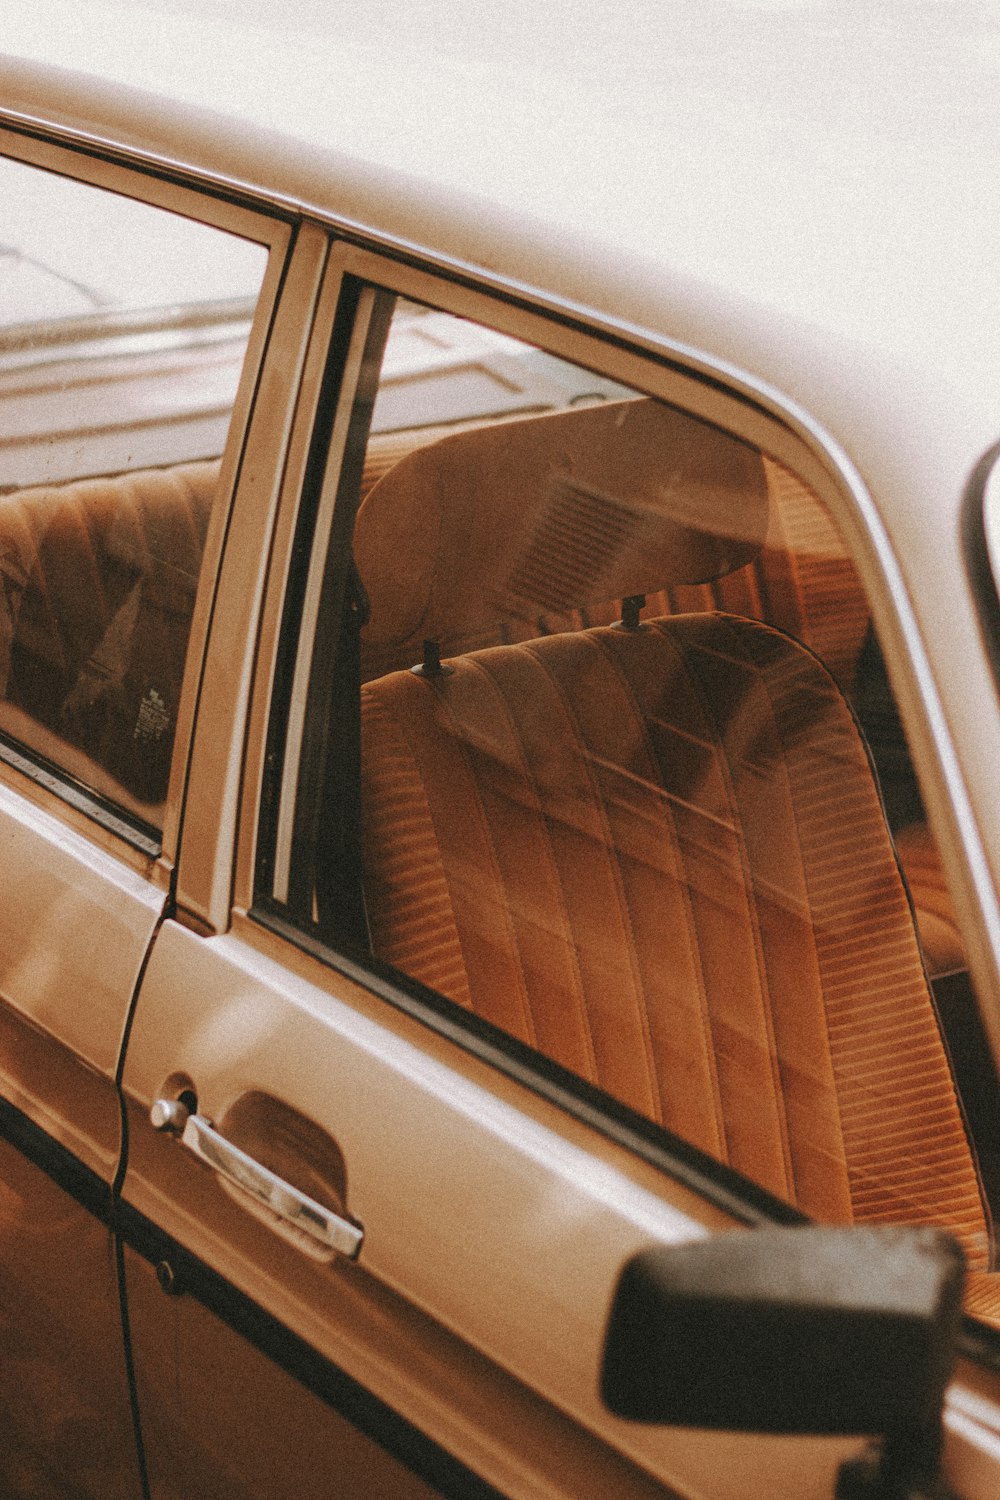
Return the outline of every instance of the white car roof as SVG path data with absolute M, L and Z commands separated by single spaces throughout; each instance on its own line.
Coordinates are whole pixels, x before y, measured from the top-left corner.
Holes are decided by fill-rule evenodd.
M 0 98 L 13 114 L 42 114 L 219 172 L 340 220 L 352 221 L 699 348 L 795 396 L 867 467 L 883 468 L 887 450 L 928 443 L 948 469 L 970 465 L 1000 434 L 1000 111 L 1000 15 L 995 4 L 894 0 L 872 8 L 834 0 L 577 0 L 372 0 L 277 7 L 269 0 L 180 0 L 109 5 L 100 0 L 36 0 L 4 16 Z M 111 86 L 121 84 L 150 92 L 143 102 Z M 97 86 L 48 70 L 70 66 Z

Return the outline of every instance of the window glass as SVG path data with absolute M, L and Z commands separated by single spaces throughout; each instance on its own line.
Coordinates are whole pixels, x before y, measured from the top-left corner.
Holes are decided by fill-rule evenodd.
M 976 1027 L 962 946 L 859 577 L 834 522 L 816 495 L 776 460 L 702 420 L 456 318 L 397 302 L 376 388 L 358 387 L 354 412 L 368 439 L 336 501 L 352 553 L 316 561 L 324 576 L 345 578 L 310 681 L 326 685 L 322 772 L 283 780 L 317 808 L 273 880 L 294 918 L 332 944 L 367 946 L 376 960 L 479 1017 L 818 1220 L 940 1223 L 960 1236 L 972 1267 L 970 1308 L 997 1317 L 989 1199 L 996 1186 L 996 1084 Z
M 266 258 L 265 249 L 169 212 L 0 158 L 4 221 L 0 237 L 0 731 L 152 826 L 158 826 L 165 793 L 194 594 L 222 451 Z

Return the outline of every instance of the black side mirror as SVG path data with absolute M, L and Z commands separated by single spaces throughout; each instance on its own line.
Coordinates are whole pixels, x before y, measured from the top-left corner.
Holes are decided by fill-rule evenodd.
M 783 1434 L 865 1434 L 882 1438 L 879 1457 L 844 1466 L 838 1487 L 840 1497 L 898 1497 L 941 1493 L 937 1477 L 941 1438 L 941 1410 L 961 1311 L 964 1265 L 961 1249 L 951 1237 L 937 1230 L 879 1227 L 832 1228 L 810 1226 L 727 1233 L 691 1244 L 651 1249 L 636 1256 L 625 1265 L 612 1305 L 605 1346 L 601 1396 L 613 1413 L 632 1420 L 712 1429 Z

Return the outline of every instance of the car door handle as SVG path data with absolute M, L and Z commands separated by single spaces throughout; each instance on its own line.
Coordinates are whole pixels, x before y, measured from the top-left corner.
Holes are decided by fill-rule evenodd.
M 364 1237 L 363 1227 L 327 1208 L 274 1173 L 222 1136 L 203 1115 L 188 1112 L 181 1100 L 157 1099 L 149 1113 L 155 1129 L 179 1136 L 181 1144 L 230 1183 L 250 1194 L 255 1201 L 323 1247 L 353 1260 L 358 1257 Z

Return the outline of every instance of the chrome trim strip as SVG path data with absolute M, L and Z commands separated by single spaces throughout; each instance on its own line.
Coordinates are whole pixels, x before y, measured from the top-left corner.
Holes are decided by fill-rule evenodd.
M 70 773 L 41 758 L 36 759 L 0 734 L 0 763 L 6 764 L 49 792 L 53 793 L 77 811 L 82 812 L 111 833 L 131 844 L 144 855 L 152 859 L 158 858 L 161 852 L 161 838 L 158 830 L 136 818 L 135 822 L 129 821 L 128 811 L 74 780 Z

